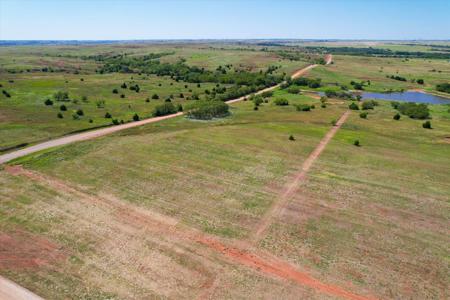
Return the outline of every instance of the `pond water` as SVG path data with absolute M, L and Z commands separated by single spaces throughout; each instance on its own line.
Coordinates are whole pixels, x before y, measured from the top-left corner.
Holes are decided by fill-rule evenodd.
M 446 98 L 426 93 L 419 92 L 413 91 L 407 91 L 405 92 L 382 93 L 368 92 L 364 92 L 360 93 L 363 99 L 375 99 L 393 101 L 398 101 L 413 102 L 433 104 L 450 104 L 450 98 Z M 323 96 L 325 93 L 319 93 Z

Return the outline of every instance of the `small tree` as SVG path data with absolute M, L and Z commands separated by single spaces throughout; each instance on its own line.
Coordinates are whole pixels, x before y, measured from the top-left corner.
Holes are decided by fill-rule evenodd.
M 400 120 L 401 117 L 399 113 L 396 113 L 393 117 L 394 120 Z
M 112 115 L 108 112 L 105 113 L 105 118 L 112 118 Z
M 126 83 L 123 83 L 121 86 L 122 89 L 126 89 L 127 87 Z
M 353 102 L 349 105 L 349 109 L 354 110 L 359 110 L 359 109 L 358 105 L 354 102 Z
M 291 141 L 295 141 L 295 137 L 291 134 L 289 137 L 290 142 Z
M 82 109 L 78 109 L 76 112 L 77 115 L 82 116 L 84 115 L 84 113 Z
M 125 96 L 126 95 L 122 94 L 121 93 L 120 98 L 125 98 Z
M 136 112 L 133 116 L 133 121 L 139 121 L 140 119 L 140 118 Z
M 289 105 L 288 99 L 287 101 L 285 98 L 278 98 L 274 100 L 274 104 L 278 106 L 285 106 Z
M 44 102 L 45 104 L 45 105 L 49 106 L 53 105 L 53 101 L 49 99 L 48 99 Z
M 432 129 L 431 124 L 431 122 L 427 120 L 428 121 L 426 121 L 422 124 L 423 128 L 428 129 Z
M 115 119 L 113 119 L 112 122 L 113 125 L 119 125 L 120 124 L 119 120 Z
M 363 112 L 361 113 L 360 114 L 360 118 L 367 119 L 367 114 L 368 116 L 367 112 Z
M 353 144 L 358 147 L 360 146 L 360 143 L 358 139 L 354 141 Z
M 152 99 L 156 100 L 160 98 L 159 97 L 157 94 L 153 94 L 152 97 Z
M 67 111 L 67 108 L 64 104 L 60 106 L 60 110 L 63 111 Z
M 417 79 L 417 83 L 423 85 L 424 84 L 424 80 L 422 79 Z
M 117 90 L 116 88 L 112 90 L 113 95 L 114 94 L 118 94 L 118 88 Z
M 59 112 L 57 115 L 58 118 L 62 119 L 63 118 L 63 114 Z

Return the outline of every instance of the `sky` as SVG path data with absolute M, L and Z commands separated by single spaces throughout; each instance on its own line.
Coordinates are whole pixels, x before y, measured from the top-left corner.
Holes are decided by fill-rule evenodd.
M 450 39 L 450 0 L 291 0 L 117 0 L 0 0 L 0 40 L 122 40 L 145 39 L 257 39 L 280 38 L 307 39 Z

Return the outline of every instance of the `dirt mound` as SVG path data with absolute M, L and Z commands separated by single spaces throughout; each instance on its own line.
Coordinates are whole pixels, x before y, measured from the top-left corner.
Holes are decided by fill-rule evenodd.
M 67 257 L 61 247 L 43 238 L 21 230 L 17 230 L 9 233 L 4 232 L 0 232 L 0 269 L 17 269 L 38 267 L 62 260 Z

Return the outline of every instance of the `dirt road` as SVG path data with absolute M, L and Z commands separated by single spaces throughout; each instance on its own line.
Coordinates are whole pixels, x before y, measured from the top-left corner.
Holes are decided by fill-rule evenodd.
M 0 299 L 17 300 L 42 300 L 44 299 L 38 296 L 26 289 L 7 279 L 1 276 L 0 277 Z
M 126 129 L 140 126 L 176 117 L 183 115 L 183 111 L 178 113 L 160 117 L 156 117 L 120 125 L 90 131 L 66 136 L 38 144 L 22 149 L 11 152 L 6 154 L 0 155 L 0 164 L 3 164 L 14 159 L 21 157 L 43 150 L 76 142 L 92 139 Z M 303 75 L 311 69 L 318 65 L 311 65 L 295 72 L 291 77 L 296 78 Z M 271 91 L 279 87 L 282 84 L 279 84 L 259 91 L 255 94 L 260 94 L 267 91 Z M 248 97 L 250 95 L 246 95 L 239 98 L 227 101 L 226 103 L 230 104 L 241 101 Z M 326 59 L 328 65 L 331 61 L 331 55 L 327 55 Z
M 291 197 L 298 191 L 299 184 L 305 177 L 315 160 L 316 160 L 339 129 L 346 120 L 350 114 L 350 111 L 346 111 L 337 122 L 327 133 L 313 151 L 303 163 L 299 172 L 285 187 L 282 192 L 279 200 L 275 202 L 271 208 L 265 215 L 256 229 L 256 233 L 253 237 L 253 241 L 256 242 L 260 240 L 270 225 L 273 218 L 279 215 L 286 205 Z

